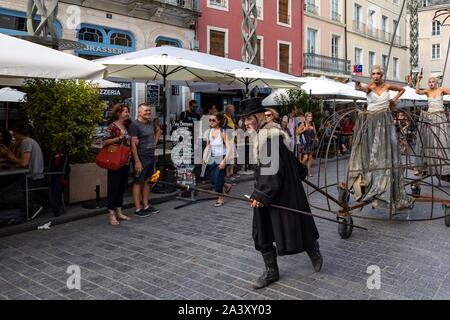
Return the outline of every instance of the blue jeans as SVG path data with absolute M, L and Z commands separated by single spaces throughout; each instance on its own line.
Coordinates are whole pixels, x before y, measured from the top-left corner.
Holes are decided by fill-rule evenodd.
M 219 168 L 219 163 L 215 162 L 209 165 L 208 166 L 208 167 L 210 171 L 210 175 L 211 181 L 214 187 L 215 192 L 218 193 L 223 193 L 223 189 L 225 182 L 226 171 L 224 168 L 223 170 Z

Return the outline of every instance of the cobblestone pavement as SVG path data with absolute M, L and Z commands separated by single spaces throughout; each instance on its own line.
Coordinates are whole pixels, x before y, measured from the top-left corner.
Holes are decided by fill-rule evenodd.
M 354 220 L 357 224 L 368 227 L 369 231 L 354 230 L 352 237 L 346 241 L 340 238 L 335 224 L 321 220 L 316 220 L 321 236 L 320 242 L 324 260 L 323 272 L 315 273 L 306 254 L 279 258 L 281 274 L 280 281 L 260 291 L 253 291 L 251 282 L 262 273 L 263 265 L 260 255 L 254 250 L 251 235 L 251 211 L 245 203 L 229 200 L 223 208 L 213 208 L 213 201 L 199 203 L 180 210 L 173 210 L 179 200 L 158 205 L 162 212 L 148 218 L 135 218 L 130 222 L 124 222 L 119 228 L 107 225 L 107 216 L 100 216 L 54 227 L 50 230 L 34 231 L 0 239 L 0 299 L 366 299 L 450 299 L 450 229 L 445 226 L 442 220 L 420 223 L 377 222 L 365 220 Z M 367 285 L 367 268 L 370 264 L 381 267 L 381 290 L 368 290 Z M 69 276 L 67 269 L 71 264 L 81 267 L 81 290 L 69 290 L 65 284 Z M 250 194 L 253 184 L 248 182 L 234 186 L 232 193 L 236 195 Z

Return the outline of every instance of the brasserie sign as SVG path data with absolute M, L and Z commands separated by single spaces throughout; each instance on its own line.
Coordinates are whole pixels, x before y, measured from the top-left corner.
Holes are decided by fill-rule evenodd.
M 118 55 L 128 53 L 132 51 L 125 48 L 122 48 L 107 46 L 89 44 L 88 46 L 87 44 L 83 51 L 87 51 L 92 52 L 105 54 L 112 55 Z

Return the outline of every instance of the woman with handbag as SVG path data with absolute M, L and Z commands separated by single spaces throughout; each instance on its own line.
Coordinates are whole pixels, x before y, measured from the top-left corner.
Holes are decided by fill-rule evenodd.
M 301 153 L 303 156 L 303 163 L 306 167 L 307 165 L 309 177 L 312 177 L 312 173 L 311 170 L 313 158 L 313 153 L 315 148 L 315 144 L 317 144 L 317 134 L 315 126 L 313 120 L 313 116 L 311 112 L 307 112 L 305 115 L 305 121 L 298 127 L 297 132 L 300 138 L 300 145 Z
M 118 104 L 113 107 L 112 114 L 112 118 L 113 122 L 108 126 L 104 139 L 104 148 L 114 145 L 119 147 L 118 152 L 128 152 L 128 160 L 119 168 L 115 168 L 115 170 L 108 168 L 107 179 L 107 205 L 109 213 L 109 223 L 114 226 L 116 226 L 120 224 L 118 220 L 130 221 L 131 219 L 122 212 L 123 199 L 128 182 L 131 139 L 128 132 L 127 128 L 130 122 L 130 118 L 129 107 L 124 104 Z

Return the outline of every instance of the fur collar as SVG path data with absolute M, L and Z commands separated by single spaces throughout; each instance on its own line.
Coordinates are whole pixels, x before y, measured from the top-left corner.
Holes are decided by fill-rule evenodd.
M 275 125 L 265 125 L 259 130 L 254 140 L 254 146 L 253 151 L 255 156 L 259 159 L 260 152 L 269 139 L 278 139 L 278 141 L 281 136 L 283 142 L 289 150 L 290 144 L 290 138 L 287 133 Z

